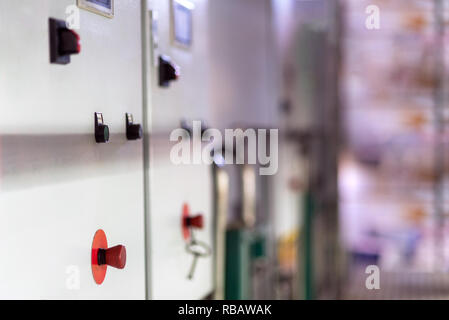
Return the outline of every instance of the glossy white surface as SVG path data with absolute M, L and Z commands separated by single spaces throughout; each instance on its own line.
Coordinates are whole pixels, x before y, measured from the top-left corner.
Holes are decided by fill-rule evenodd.
M 0 268 L 0 298 L 55 299 L 145 299 L 144 242 L 144 217 L 142 145 L 141 141 L 127 141 L 125 137 L 125 112 L 132 112 L 137 123 L 142 120 L 140 1 L 116 1 L 116 16 L 110 19 L 81 10 L 81 28 L 82 54 L 72 57 L 72 63 L 65 66 L 49 64 L 48 17 L 65 19 L 65 7 L 76 2 L 67 0 L 0 0 L 0 106 L 2 113 L 0 121 L 0 248 L 3 258 Z M 104 283 L 98 287 L 92 278 L 90 262 L 91 244 L 95 231 L 101 228 L 105 230 L 110 245 L 123 244 L 127 250 L 127 264 L 124 270 L 109 268 Z M 111 132 L 111 143 L 98 145 L 94 141 L 93 124 L 95 111 L 102 112 Z M 79 288 L 76 288 L 76 275 L 79 270 Z
M 0 120 L 0 134 L 79 134 L 92 132 L 93 112 L 102 112 L 113 133 L 124 132 L 124 112 L 141 112 L 141 76 L 140 1 L 132 0 L 116 1 L 116 14 L 113 20 L 81 9 L 79 34 L 82 48 L 81 54 L 72 56 L 71 64 L 63 66 L 49 63 L 48 17 L 64 19 L 68 16 L 65 12 L 67 6 L 72 5 L 77 1 L 69 0 L 0 0 L 0 68 L 2 72 L 0 79 L 0 101 L 2 113 Z

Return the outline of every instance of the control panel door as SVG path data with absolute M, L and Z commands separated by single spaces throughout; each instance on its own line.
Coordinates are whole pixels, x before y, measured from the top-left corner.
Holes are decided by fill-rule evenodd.
M 0 120 L 0 249 L 3 258 L 0 267 L 0 298 L 17 299 L 145 299 L 143 155 L 142 140 L 128 140 L 126 113 L 133 114 L 133 124 L 142 121 L 141 7 L 140 1 L 111 1 L 102 3 L 114 3 L 114 16 L 109 17 L 78 8 L 74 0 L 17 0 L 13 1 L 0 1 L 0 104 L 2 112 Z M 120 247 L 103 253 L 108 265 L 103 283 L 99 284 L 93 279 L 92 262 L 92 247 L 95 233 L 100 229 L 104 231 L 109 248 Z M 64 20 L 70 17 L 76 19 L 79 12 L 79 29 L 58 32 L 58 55 L 52 57 L 51 31 L 50 18 Z M 95 113 L 102 115 L 103 127 L 97 125 L 98 133 L 95 127 Z M 131 137 L 137 137 L 134 128 Z M 106 244 L 103 238 L 99 245 Z
M 147 12 L 147 24 L 150 31 L 148 47 L 149 75 L 148 95 L 150 111 L 147 119 L 150 126 L 148 173 L 149 191 L 146 196 L 149 206 L 149 261 L 150 297 L 154 299 L 202 299 L 214 292 L 214 235 L 213 182 L 211 165 L 200 163 L 177 164 L 170 157 L 171 149 L 177 143 L 169 140 L 172 131 L 181 127 L 191 129 L 194 120 L 201 121 L 203 125 L 207 125 L 210 110 L 208 92 L 208 40 L 207 15 L 208 1 L 153 1 Z M 190 148 L 190 143 L 186 142 L 186 148 Z

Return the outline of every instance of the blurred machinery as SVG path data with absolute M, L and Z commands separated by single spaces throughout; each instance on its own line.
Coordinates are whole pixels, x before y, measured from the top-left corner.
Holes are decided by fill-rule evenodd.
M 338 157 L 340 146 L 340 121 L 339 80 L 341 24 L 341 8 L 338 1 L 273 1 L 273 6 L 278 43 L 282 74 L 280 91 L 282 99 L 281 109 L 282 119 L 280 126 L 284 130 L 282 151 L 280 151 L 280 171 L 278 177 L 276 205 L 278 250 L 280 267 L 280 297 L 302 299 L 335 298 L 340 296 L 340 282 L 344 275 L 344 256 L 339 244 L 337 169 Z
M 344 60 L 341 80 L 344 105 L 345 143 L 340 163 L 340 191 L 341 227 L 344 231 L 343 244 L 349 255 L 350 266 L 345 298 L 411 299 L 447 298 L 449 291 L 445 289 L 447 265 L 447 202 L 445 198 L 447 177 L 446 122 L 445 106 L 447 97 L 447 86 L 444 74 L 447 69 L 447 58 L 444 52 L 447 45 L 447 1 L 359 1 L 347 0 L 342 2 L 345 10 Z M 383 277 L 381 290 L 368 291 L 361 285 L 365 277 L 365 267 L 371 264 L 379 265 Z M 379 29 L 360 28 L 368 17 L 364 11 L 368 4 L 380 7 L 381 24 Z

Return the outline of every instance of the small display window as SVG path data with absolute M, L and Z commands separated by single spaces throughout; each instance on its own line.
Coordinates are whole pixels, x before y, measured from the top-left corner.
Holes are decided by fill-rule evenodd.
M 192 2 L 185 0 L 173 0 L 172 5 L 172 14 L 173 12 L 172 21 L 173 25 L 172 27 L 173 41 L 177 44 L 183 47 L 190 47 L 192 43 L 193 31 L 193 13 L 194 5 Z
M 78 7 L 82 8 L 95 13 L 111 18 L 114 16 L 114 0 L 77 0 Z

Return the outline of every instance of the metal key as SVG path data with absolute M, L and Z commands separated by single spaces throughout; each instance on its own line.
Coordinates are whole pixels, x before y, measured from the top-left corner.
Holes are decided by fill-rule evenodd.
M 190 241 L 187 245 L 186 248 L 187 252 L 191 253 L 193 255 L 193 259 L 191 267 L 188 276 L 188 280 L 192 280 L 196 268 L 197 262 L 197 260 L 201 257 L 206 257 L 210 255 L 211 253 L 211 249 L 206 243 L 199 241 L 196 240 L 194 234 L 193 230 L 191 230 L 191 237 Z M 197 249 L 202 248 L 202 251 Z
M 193 279 L 194 272 L 197 264 L 197 260 L 199 259 L 200 255 L 199 253 L 193 253 L 194 257 L 193 256 L 193 261 L 188 275 L 188 279 L 191 280 Z

